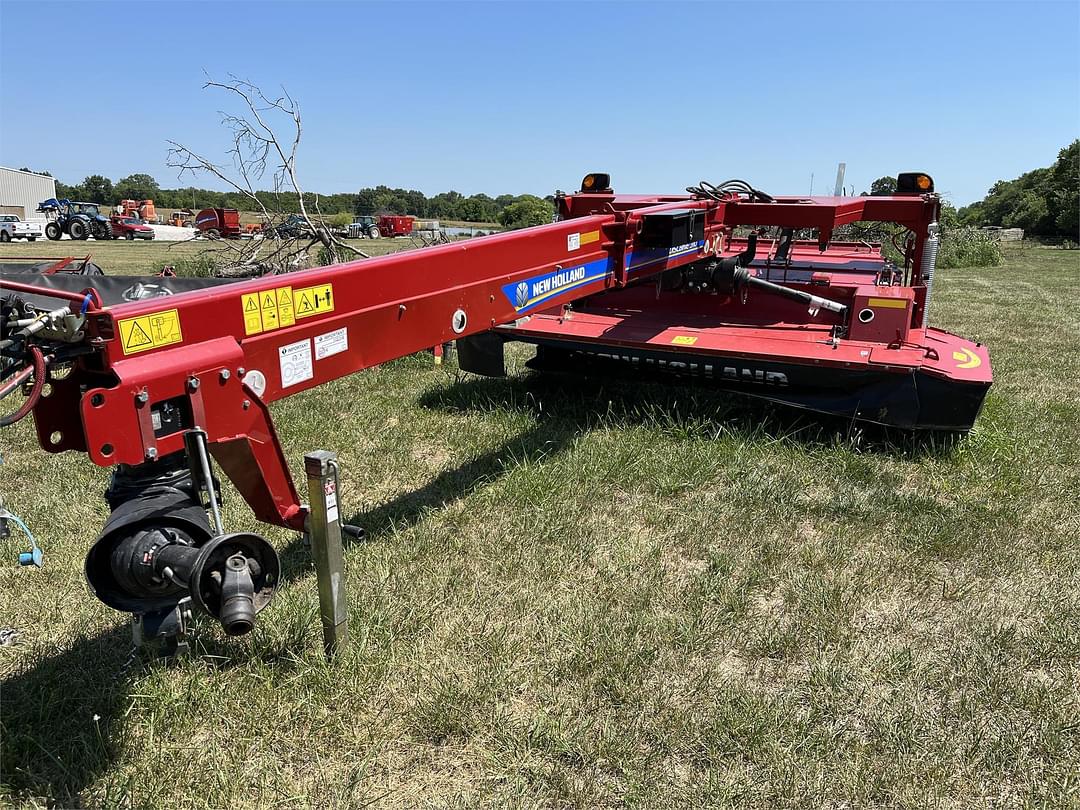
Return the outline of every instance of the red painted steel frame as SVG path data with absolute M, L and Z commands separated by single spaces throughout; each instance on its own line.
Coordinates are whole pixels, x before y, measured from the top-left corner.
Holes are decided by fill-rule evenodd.
M 40 443 L 49 451 L 81 450 L 99 465 L 137 464 L 183 450 L 182 432 L 155 437 L 151 408 L 164 400 L 186 401 L 195 424 L 204 429 L 215 459 L 262 521 L 301 529 L 305 515 L 269 415 L 268 403 L 375 365 L 454 339 L 517 321 L 523 308 L 505 290 L 551 273 L 590 267 L 603 269 L 564 289 L 558 285 L 542 298 L 545 309 L 625 285 L 640 278 L 720 252 L 721 238 L 735 225 L 772 225 L 819 229 L 827 235 L 839 224 L 865 219 L 899 222 L 916 232 L 919 248 L 939 205 L 934 197 L 780 199 L 773 204 L 692 199 L 688 197 L 633 197 L 583 193 L 558 199 L 564 221 L 486 238 L 210 288 L 171 296 L 108 307 L 87 319 L 90 342 L 101 350 L 64 379 L 54 381 L 52 394 L 34 409 Z M 691 251 L 650 264 L 645 271 L 627 271 L 643 216 L 670 209 L 695 209 L 705 215 L 705 241 Z M 295 290 L 332 284 L 333 308 L 279 328 L 247 335 L 242 296 L 287 286 Z M 285 387 L 279 368 L 279 349 L 315 338 L 346 329 L 348 350 L 313 360 L 310 379 Z M 119 337 L 119 321 L 176 310 L 182 341 L 126 355 Z M 267 384 L 260 394 L 241 380 L 249 372 L 259 371 Z M 453 323 L 458 311 L 465 313 L 466 324 Z

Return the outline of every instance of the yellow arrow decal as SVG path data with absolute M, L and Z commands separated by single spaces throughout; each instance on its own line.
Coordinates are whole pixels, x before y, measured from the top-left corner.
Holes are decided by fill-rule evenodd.
M 953 358 L 957 363 L 957 368 L 969 369 L 976 368 L 981 365 L 981 361 L 980 357 L 968 349 L 964 348 L 953 352 Z

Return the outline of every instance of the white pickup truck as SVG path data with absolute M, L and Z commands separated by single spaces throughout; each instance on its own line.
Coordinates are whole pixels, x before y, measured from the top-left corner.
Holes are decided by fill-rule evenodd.
M 37 222 L 22 222 L 18 216 L 9 214 L 0 214 L 0 242 L 8 242 L 14 239 L 26 239 L 31 242 L 44 235 L 44 228 L 42 224 Z

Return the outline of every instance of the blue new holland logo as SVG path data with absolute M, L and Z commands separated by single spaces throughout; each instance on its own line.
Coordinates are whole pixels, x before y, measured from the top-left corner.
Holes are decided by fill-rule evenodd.
M 608 259 L 604 258 L 584 265 L 567 268 L 561 268 L 520 282 L 503 285 L 502 289 L 504 294 L 518 312 L 523 312 L 534 308 L 559 294 L 604 278 L 610 274 Z

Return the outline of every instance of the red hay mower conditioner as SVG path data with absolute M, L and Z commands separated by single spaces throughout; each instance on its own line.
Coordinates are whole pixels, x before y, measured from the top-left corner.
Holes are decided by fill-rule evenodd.
M 27 398 L 0 426 L 33 414 L 41 446 L 48 452 L 77 451 L 114 470 L 106 496 L 113 511 L 85 564 L 90 585 L 103 601 L 168 631 L 189 601 L 217 618 L 231 635 L 247 632 L 276 587 L 278 558 L 259 535 L 223 533 L 209 461 L 214 459 L 261 521 L 302 531 L 310 514 L 297 493 L 270 416 L 269 403 L 390 360 L 456 339 L 461 368 L 487 375 L 503 374 L 503 345 L 510 340 L 537 345 L 536 367 L 588 374 L 618 370 L 706 379 L 725 388 L 812 410 L 908 429 L 966 431 L 973 425 L 992 380 L 986 347 L 927 325 L 939 236 L 939 199 L 927 174 L 900 174 L 896 195 L 852 198 L 771 197 L 740 181 L 695 186 L 678 195 L 615 195 L 605 174 L 589 174 L 578 193 L 557 195 L 558 220 L 552 224 L 409 252 L 253 280 L 154 278 L 157 297 L 144 297 L 147 279 L 7 273 L 3 276 L 0 397 L 22 388 Z M 863 220 L 892 224 L 901 238 L 897 263 L 885 259 L 880 245 L 832 241 L 836 228 Z

